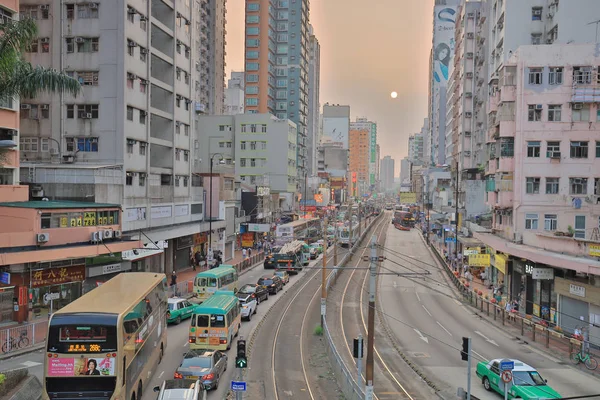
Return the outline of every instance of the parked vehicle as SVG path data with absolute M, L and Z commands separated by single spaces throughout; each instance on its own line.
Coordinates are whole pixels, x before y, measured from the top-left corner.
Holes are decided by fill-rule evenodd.
M 283 289 L 283 283 L 280 277 L 276 275 L 268 275 L 260 278 L 257 283 L 262 286 L 266 288 L 269 292 L 269 294 L 276 294 Z
M 282 279 L 283 285 L 286 285 L 290 280 L 290 276 L 288 272 L 283 270 L 279 270 L 275 272 L 275 276 L 276 275 Z
M 162 385 L 153 387 L 153 391 L 158 393 L 157 400 L 197 400 L 202 398 L 205 391 L 203 384 L 197 379 L 174 379 L 170 380 L 165 380 Z
M 199 379 L 206 390 L 217 389 L 222 375 L 227 369 L 227 355 L 219 351 L 203 350 L 191 350 L 184 354 L 184 358 L 174 374 L 175 379 Z
M 236 295 L 240 301 L 245 301 L 249 298 L 253 297 L 256 298 L 258 304 L 265 300 L 268 300 L 269 296 L 268 290 L 262 286 L 257 284 L 246 284 L 240 288 Z
M 510 386 L 508 387 L 509 399 L 537 400 L 542 398 L 547 399 L 560 399 L 561 395 L 557 392 L 547 385 L 547 381 L 543 379 L 537 370 L 530 366 L 518 360 L 512 360 L 514 363 L 514 368 L 512 372 L 513 380 L 506 384 Z M 505 383 L 501 379 L 500 363 L 502 359 L 495 359 L 488 362 L 479 362 L 477 365 L 476 374 L 480 378 L 485 389 L 489 391 L 495 391 L 503 395 Z
M 191 318 L 195 305 L 189 302 L 188 300 L 180 298 L 169 298 L 168 300 L 167 323 L 174 323 L 178 324 L 184 319 Z
M 240 299 L 240 308 L 241 318 L 250 321 L 252 317 L 252 315 L 256 314 L 258 305 L 258 300 L 252 296 L 248 296 L 244 299 Z

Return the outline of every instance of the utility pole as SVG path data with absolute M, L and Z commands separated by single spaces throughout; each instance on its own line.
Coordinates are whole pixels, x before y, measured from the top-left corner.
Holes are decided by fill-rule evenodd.
M 334 232 L 334 266 L 337 267 L 338 263 L 338 255 L 337 236 L 337 227 L 336 227 Z
M 359 203 L 358 206 L 358 233 L 359 237 L 360 237 L 362 233 L 362 229 L 361 222 L 362 224 L 361 211 L 361 203 Z
M 365 399 L 369 400 L 373 399 L 374 390 L 373 386 L 374 374 L 374 345 L 375 323 L 375 309 L 376 275 L 377 272 L 376 267 L 377 257 L 376 240 L 376 236 L 373 234 L 371 241 L 370 274 L 368 320 L 367 357 L 366 364 L 366 378 Z
M 349 216 L 349 249 L 353 248 L 352 247 L 353 231 L 352 226 L 353 228 L 353 202 L 351 198 L 349 205 L 349 210 L 348 208 Z
M 458 213 L 459 187 L 459 165 L 458 160 L 455 164 L 456 168 L 456 179 L 455 202 L 455 234 L 454 249 L 456 266 L 458 267 L 458 221 L 459 217 Z
M 430 219 L 429 221 L 430 215 L 429 199 L 429 195 L 427 192 L 427 206 L 426 204 L 427 210 L 427 221 L 426 219 L 427 227 L 427 235 L 426 239 L 428 246 L 430 243 Z
M 327 277 L 327 233 L 328 219 L 329 218 L 325 217 L 324 224 L 325 227 L 324 232 L 324 245 L 322 261 L 322 274 L 321 297 L 321 327 L 324 327 L 324 323 L 326 312 L 326 307 L 327 289 L 326 285 Z

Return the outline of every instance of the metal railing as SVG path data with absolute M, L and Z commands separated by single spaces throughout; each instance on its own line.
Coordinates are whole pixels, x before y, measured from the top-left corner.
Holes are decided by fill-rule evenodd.
M 45 320 L 36 322 L 13 327 L 1 330 L 0 331 L 1 354 L 9 353 L 10 352 L 31 347 L 39 344 L 45 341 L 48 324 L 48 320 Z

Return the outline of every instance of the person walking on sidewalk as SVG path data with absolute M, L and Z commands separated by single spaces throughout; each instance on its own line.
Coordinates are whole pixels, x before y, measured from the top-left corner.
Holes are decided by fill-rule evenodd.
M 171 286 L 173 289 L 173 295 L 176 296 L 177 296 L 177 276 L 175 270 L 173 270 L 171 276 Z
M 247 251 L 244 247 L 242 250 L 242 258 L 245 259 L 247 254 Z
M 252 248 L 248 248 L 248 257 L 249 259 L 252 255 Z

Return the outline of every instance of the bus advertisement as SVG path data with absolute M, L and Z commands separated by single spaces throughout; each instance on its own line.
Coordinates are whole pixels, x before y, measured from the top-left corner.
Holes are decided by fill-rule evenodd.
M 216 291 L 213 296 L 203 303 L 195 308 L 191 320 L 189 334 L 189 345 L 191 349 L 229 350 L 232 344 L 233 338 L 238 335 L 241 324 L 240 301 L 232 291 Z
M 122 399 L 139 399 L 161 360 L 167 344 L 166 316 L 167 304 L 166 277 L 162 274 L 136 272 L 120 274 L 54 313 L 49 321 L 44 368 L 44 397 L 52 399 L 83 398 Z

